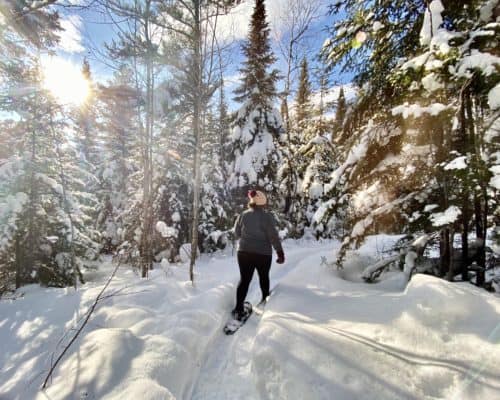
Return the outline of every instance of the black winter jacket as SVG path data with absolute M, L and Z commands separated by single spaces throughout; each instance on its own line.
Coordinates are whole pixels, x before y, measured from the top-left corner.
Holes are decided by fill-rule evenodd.
M 281 243 L 275 224 L 274 216 L 258 206 L 246 210 L 239 215 L 235 223 L 234 230 L 236 239 L 239 239 L 238 251 L 268 255 L 272 255 L 272 246 L 278 252 L 283 251 Z

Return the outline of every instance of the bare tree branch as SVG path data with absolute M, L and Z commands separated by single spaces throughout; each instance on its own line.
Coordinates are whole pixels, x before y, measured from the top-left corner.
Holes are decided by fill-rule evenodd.
M 50 369 L 44 381 L 42 388 L 44 390 L 47 386 L 48 382 L 52 375 L 56 367 L 62 358 L 80 334 L 87 323 L 102 297 L 105 291 L 111 282 L 115 275 L 120 265 L 119 261 L 115 268 L 100 292 L 89 310 L 85 319 L 77 331 L 68 344 L 63 350 L 54 363 Z

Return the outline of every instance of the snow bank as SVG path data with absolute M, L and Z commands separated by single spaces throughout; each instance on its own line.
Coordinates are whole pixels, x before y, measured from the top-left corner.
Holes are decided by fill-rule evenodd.
M 0 384 L 0 399 L 73 399 L 78 398 L 106 400 L 117 399 L 189 399 L 192 387 L 201 363 L 210 347 L 210 343 L 214 336 L 218 336 L 227 317 L 221 310 L 230 308 L 237 271 L 232 258 L 217 259 L 218 255 L 204 261 L 203 265 L 207 271 L 198 287 L 193 288 L 187 280 L 188 268 L 170 267 L 168 276 L 161 268 L 152 271 L 148 280 L 142 280 L 128 268 L 121 270 L 106 293 L 117 293 L 102 302 L 77 340 L 56 369 L 53 381 L 45 392 L 38 391 L 50 366 L 51 357 L 58 355 L 73 334 L 69 332 L 61 339 L 66 331 L 75 326 L 75 321 L 80 320 L 99 292 L 105 277 L 110 271 L 112 265 L 105 265 L 97 277 L 97 282 L 85 284 L 79 292 L 69 289 L 44 289 L 33 285 L 22 289 L 23 296 L 14 301 L 2 300 L 0 304 L 0 362 L 2 366 Z
M 261 399 L 475 399 L 498 398 L 500 394 L 500 366 L 497 362 L 500 356 L 500 329 L 496 326 L 500 316 L 500 303 L 498 299 L 468 284 L 453 284 L 430 276 L 416 275 L 404 292 L 387 292 L 379 287 L 342 280 L 310 258 L 281 282 L 279 292 L 269 303 L 259 326 L 254 348 L 253 368 Z

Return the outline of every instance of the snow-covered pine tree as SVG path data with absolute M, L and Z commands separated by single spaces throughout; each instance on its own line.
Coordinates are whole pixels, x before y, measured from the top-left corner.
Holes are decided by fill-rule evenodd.
M 317 221 L 314 218 L 316 212 L 324 200 L 325 196 L 325 187 L 329 184 L 331 174 L 335 163 L 334 157 L 335 153 L 334 149 L 329 139 L 326 135 L 317 135 L 299 149 L 299 153 L 304 157 L 307 162 L 303 174 L 300 187 L 304 214 L 306 225 L 316 238 L 325 237 L 331 237 L 337 232 L 337 219 L 331 219 L 327 225 Z
M 343 126 L 346 115 L 347 109 L 347 105 L 343 86 L 341 86 L 339 90 L 339 94 L 337 99 L 335 109 L 335 117 L 333 127 L 332 136 L 331 138 L 333 143 L 337 136 L 341 136 L 338 134 L 343 130 Z
M 40 251 L 35 240 L 41 236 L 33 230 L 40 225 L 36 223 L 35 203 L 37 202 L 38 185 L 35 176 L 36 139 L 38 135 L 34 128 L 39 111 L 36 89 L 42 84 L 39 68 L 39 49 L 53 46 L 57 40 L 57 32 L 60 28 L 57 14 L 53 12 L 49 13 L 42 10 L 27 14 L 22 10 L 29 10 L 30 6 L 26 1 L 15 2 L 8 0 L 5 7 L 1 7 L 0 29 L 2 33 L 0 41 L 0 67 L 2 91 L 1 110 L 14 118 L 2 123 L 4 128 L 0 134 L 2 143 L 10 144 L 9 151 L 4 153 L 1 164 L 0 195 L 0 219 L 2 228 L 0 235 L 0 269 L 2 277 L 2 289 L 8 289 L 15 280 L 16 287 L 34 280 L 34 268 L 32 259 L 36 259 Z M 30 153 L 27 142 L 30 129 L 32 144 Z M 21 110 L 22 118 L 18 118 L 17 111 Z
M 134 196 L 131 178 L 140 168 L 138 164 L 139 157 L 137 153 L 139 148 L 136 135 L 137 129 L 137 117 L 136 106 L 140 96 L 135 89 L 133 72 L 127 65 L 122 65 L 115 73 L 113 77 L 106 85 L 102 85 L 99 90 L 99 115 L 98 128 L 104 151 L 103 162 L 97 169 L 96 173 L 100 182 L 100 186 L 97 192 L 100 204 L 100 208 L 97 220 L 97 226 L 101 234 L 104 251 L 109 252 L 114 252 L 126 238 L 126 226 L 128 219 L 125 214 Z
M 346 118 L 341 138 L 343 149 L 340 165 L 331 175 L 331 180 L 326 189 L 328 198 L 316 213 L 314 220 L 328 224 L 339 216 L 339 209 L 349 216 L 338 259 L 339 267 L 346 251 L 362 242 L 367 234 L 372 232 L 400 230 L 405 220 L 405 210 L 426 187 L 428 180 L 428 168 L 416 168 L 415 165 L 425 164 L 425 157 L 412 149 L 413 141 L 404 146 L 402 139 L 407 127 L 401 126 L 390 112 L 403 94 L 389 77 L 401 58 L 411 56 L 416 48 L 415 37 L 418 37 L 424 5 L 419 3 L 411 6 L 402 1 L 373 3 L 368 1 L 338 1 L 331 12 L 346 12 L 346 18 L 336 23 L 332 30 L 332 37 L 325 42 L 322 55 L 330 68 L 340 65 L 344 69 L 355 73 L 354 81 L 361 88 L 352 111 Z
M 190 240 L 190 225 L 192 190 L 192 172 L 194 156 L 194 146 L 192 132 L 192 121 L 186 113 L 182 97 L 175 86 L 178 82 L 168 81 L 162 84 L 166 92 L 163 98 L 163 104 L 158 115 L 158 122 L 161 127 L 155 148 L 155 166 L 154 187 L 158 188 L 156 197 L 153 204 L 156 230 L 153 243 L 156 260 L 160 262 L 163 258 L 171 262 L 179 262 L 181 253 L 181 246 Z M 190 255 L 182 254 L 183 258 Z
M 254 9 L 251 19 L 249 36 L 242 48 L 245 60 L 240 71 L 242 75 L 241 83 L 235 92 L 235 100 L 243 104 L 236 114 L 233 126 L 233 148 L 229 182 L 233 190 L 235 204 L 240 207 L 245 204 L 246 190 L 251 187 L 260 187 L 268 194 L 271 201 L 276 200 L 278 191 L 277 172 L 282 159 L 279 141 L 282 134 L 281 118 L 279 112 L 274 106 L 273 102 L 276 96 L 276 82 L 278 78 L 277 70 L 267 71 L 276 60 L 271 49 L 264 0 L 256 0 Z
M 224 144 L 227 139 L 228 129 L 224 130 L 224 115 L 218 115 L 209 108 L 205 113 L 205 128 L 203 138 L 203 147 L 204 151 L 202 155 L 201 165 L 202 169 L 202 184 L 199 233 L 202 251 L 213 251 L 219 248 L 223 248 L 227 243 L 227 235 L 225 231 L 229 228 L 228 224 L 229 220 L 226 211 L 228 207 L 227 201 L 228 197 L 224 166 L 221 161 L 224 157 Z M 224 113 L 226 109 L 225 103 L 219 105 L 218 113 Z
M 57 14 L 41 8 L 32 11 L 26 3 L 18 2 L 11 13 L 0 22 L 3 35 L 0 44 L 2 48 L 2 60 L 0 67 L 1 81 L 6 93 L 0 104 L 1 111 L 13 117 L 10 121 L 3 124 L 10 129 L 1 132 L 1 141 L 12 145 L 11 150 L 0 163 L 2 167 L 0 185 L 0 204 L 2 227 L 0 243 L 0 269 L 6 272 L 7 288 L 15 275 L 16 286 L 36 281 L 51 285 L 76 284 L 81 277 L 82 261 L 95 255 L 99 249 L 88 212 L 95 201 L 84 185 L 85 174 L 76 163 L 75 149 L 67 137 L 67 109 L 60 106 L 55 99 L 43 86 L 43 73 L 40 57 L 41 51 L 49 49 L 57 40 L 55 33 L 59 28 Z
M 305 228 L 310 224 L 307 218 L 307 197 L 303 191 L 303 181 L 306 169 L 310 161 L 309 156 L 306 152 L 301 150 L 308 142 L 314 134 L 312 114 L 311 93 L 311 83 L 309 79 L 309 75 L 307 59 L 303 58 L 300 68 L 298 88 L 294 104 L 294 112 L 290 118 L 291 119 L 288 134 L 288 145 L 283 149 L 284 161 L 282 168 L 280 170 L 281 189 L 286 195 L 286 204 L 285 211 L 287 214 L 286 223 L 289 234 L 293 237 L 302 237 Z
M 96 118 L 96 86 L 93 80 L 91 69 L 88 61 L 85 57 L 82 64 L 82 74 L 88 85 L 89 92 L 83 103 L 79 105 L 74 112 L 75 126 L 75 140 L 80 156 L 80 161 L 85 168 L 94 175 L 96 167 L 101 161 L 99 155 L 101 152 L 98 146 L 99 137 L 96 127 L 97 123 Z
M 484 100 L 498 81 L 498 60 L 492 53 L 494 32 L 492 3 L 484 1 L 464 6 L 449 3 L 445 10 L 440 0 L 411 6 L 397 2 L 383 2 L 376 7 L 370 2 L 338 1 L 350 17 L 335 27 L 335 37 L 325 44 L 324 57 L 333 64 L 344 61 L 344 67 L 352 67 L 355 60 L 363 60 L 356 80 L 363 88 L 351 114 L 347 116 L 344 126 L 350 133 L 347 143 L 348 151 L 341 166 L 332 175 L 331 198 L 316 215 L 321 219 L 329 218 L 329 213 L 348 199 L 353 206 L 349 232 L 345 235 L 339 258 L 339 262 L 349 247 L 360 243 L 367 233 L 396 229 L 404 232 L 441 231 L 441 273 L 448 269 L 453 274 L 453 232 L 457 230 L 464 232 L 469 225 L 460 208 L 468 198 L 473 203 L 470 179 L 448 172 L 454 169 L 468 169 L 468 158 L 479 160 L 482 150 L 474 150 L 468 143 L 470 139 L 480 149 L 484 133 L 482 119 L 474 116 L 489 115 Z M 475 220 L 484 229 L 488 207 L 476 192 L 477 213 L 484 217 Z M 463 266 L 467 255 L 465 240 L 462 249 Z M 473 184 L 480 188 L 479 178 Z
M 431 122 L 429 114 L 441 119 L 440 125 L 428 126 L 421 130 L 435 150 L 431 152 L 435 164 L 434 173 L 439 195 L 433 212 L 422 212 L 416 220 L 427 226 L 427 231 L 439 231 L 441 236 L 441 257 L 440 274 L 447 272 L 448 279 L 452 279 L 455 273 L 460 272 L 463 280 L 469 280 L 468 267 L 474 260 L 479 266 L 476 282 L 480 284 L 484 283 L 485 247 L 489 211 L 497 207 L 496 188 L 491 179 L 498 161 L 498 140 L 490 140 L 499 134 L 492 127 L 499 124 L 499 115 L 495 111 L 494 92 L 500 78 L 500 60 L 495 49 L 497 42 L 493 37 L 498 36 L 500 30 L 495 24 L 494 7 L 498 2 L 482 1 L 463 7 L 434 0 L 427 5 L 419 38 L 420 48 L 416 56 L 402 64 L 398 81 L 409 82 L 406 87 L 413 95 L 404 104 L 393 109 L 393 113 L 425 124 Z M 461 247 L 460 256 L 456 255 L 452 243 L 454 232 L 461 232 Z M 437 131 L 438 142 L 430 136 Z M 471 232 L 475 239 L 470 243 Z

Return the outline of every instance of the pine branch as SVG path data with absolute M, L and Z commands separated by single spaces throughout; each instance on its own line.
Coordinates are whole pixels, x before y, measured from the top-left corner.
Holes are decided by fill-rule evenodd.
M 31 5 L 30 7 L 25 7 L 21 12 L 17 13 L 16 18 L 21 18 L 32 12 L 34 12 L 41 9 L 49 6 L 57 2 L 57 0 L 45 0 L 40 2 L 35 5 Z

